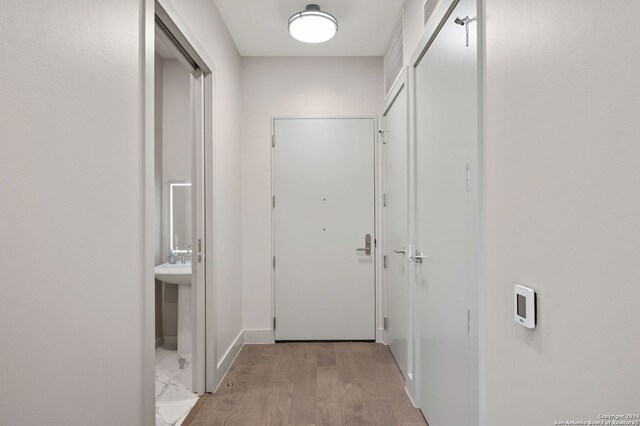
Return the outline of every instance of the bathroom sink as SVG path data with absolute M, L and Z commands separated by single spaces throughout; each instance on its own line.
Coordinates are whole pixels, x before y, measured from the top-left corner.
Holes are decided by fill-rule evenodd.
M 191 284 L 191 278 L 192 266 L 190 262 L 185 264 L 179 263 L 172 264 L 166 263 L 162 264 L 155 267 L 155 278 L 166 283 L 175 284 Z

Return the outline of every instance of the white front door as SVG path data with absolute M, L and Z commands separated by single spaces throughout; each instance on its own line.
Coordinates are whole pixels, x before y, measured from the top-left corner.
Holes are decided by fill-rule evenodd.
M 384 113 L 384 187 L 385 199 L 383 211 L 385 239 L 384 252 L 387 258 L 386 277 L 386 293 L 387 341 L 393 355 L 403 375 L 407 377 L 408 371 L 410 298 L 407 271 L 408 231 L 408 104 L 407 88 L 404 77 L 396 83 L 399 87 L 391 94 L 393 99 Z
M 375 340 L 374 242 L 374 167 L 375 119 L 319 118 L 315 119 L 274 119 L 273 178 L 274 208 L 273 217 L 276 340 Z
M 469 426 L 478 424 L 478 293 L 480 282 L 480 229 L 478 139 L 479 135 L 478 120 L 477 14 L 475 0 L 461 0 L 449 16 L 415 69 L 416 123 L 415 247 L 424 258 L 416 260 L 415 314 L 416 318 L 416 358 L 419 392 L 419 405 L 430 426 L 460 425 Z

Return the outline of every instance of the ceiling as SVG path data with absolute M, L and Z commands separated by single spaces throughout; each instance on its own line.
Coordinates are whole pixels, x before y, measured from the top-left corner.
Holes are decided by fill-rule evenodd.
M 314 0 L 214 0 L 242 56 L 383 56 L 391 33 L 402 8 L 403 0 L 315 0 L 321 9 L 335 16 L 338 20 L 339 30 L 335 37 L 326 43 L 316 44 L 306 44 L 293 39 L 288 32 L 288 19 L 295 13 L 304 9 L 308 3 L 314 3 Z

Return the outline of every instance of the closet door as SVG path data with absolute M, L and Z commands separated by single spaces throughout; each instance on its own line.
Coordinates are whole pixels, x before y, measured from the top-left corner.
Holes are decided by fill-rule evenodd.
M 461 0 L 449 16 L 415 68 L 416 121 L 415 160 L 415 250 L 412 254 L 416 275 L 415 298 L 417 366 L 420 407 L 430 426 L 478 425 L 478 291 L 481 279 L 478 138 L 478 85 L 476 0 Z
M 383 139 L 384 143 L 382 152 L 384 160 L 383 172 L 384 190 L 383 226 L 385 235 L 384 242 L 384 252 L 386 257 L 385 282 L 386 293 L 387 341 L 393 355 L 403 375 L 407 378 L 409 358 L 409 329 L 410 300 L 408 274 L 408 160 L 408 91 L 405 71 L 390 94 L 390 100 L 384 114 L 383 123 L 384 128 Z

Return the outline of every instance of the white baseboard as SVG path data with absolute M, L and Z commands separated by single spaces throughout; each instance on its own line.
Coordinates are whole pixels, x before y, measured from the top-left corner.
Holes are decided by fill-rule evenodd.
M 272 329 L 244 329 L 244 344 L 271 344 L 275 343 Z
M 242 330 L 234 340 L 225 353 L 221 358 L 218 363 L 216 367 L 215 379 L 217 383 L 215 385 L 214 393 L 220 385 L 224 376 L 228 371 L 230 367 L 240 351 L 240 350 L 244 344 L 244 330 Z
M 380 329 L 379 327 L 376 333 L 376 343 L 378 343 L 387 344 L 386 339 L 386 331 L 385 329 L 381 327 Z
M 415 385 L 411 375 L 408 375 L 405 380 L 405 391 L 414 407 L 419 408 L 415 401 Z
M 156 339 L 155 344 L 155 348 L 157 349 L 161 346 L 163 345 L 164 341 L 162 336 L 161 336 L 157 338 Z

